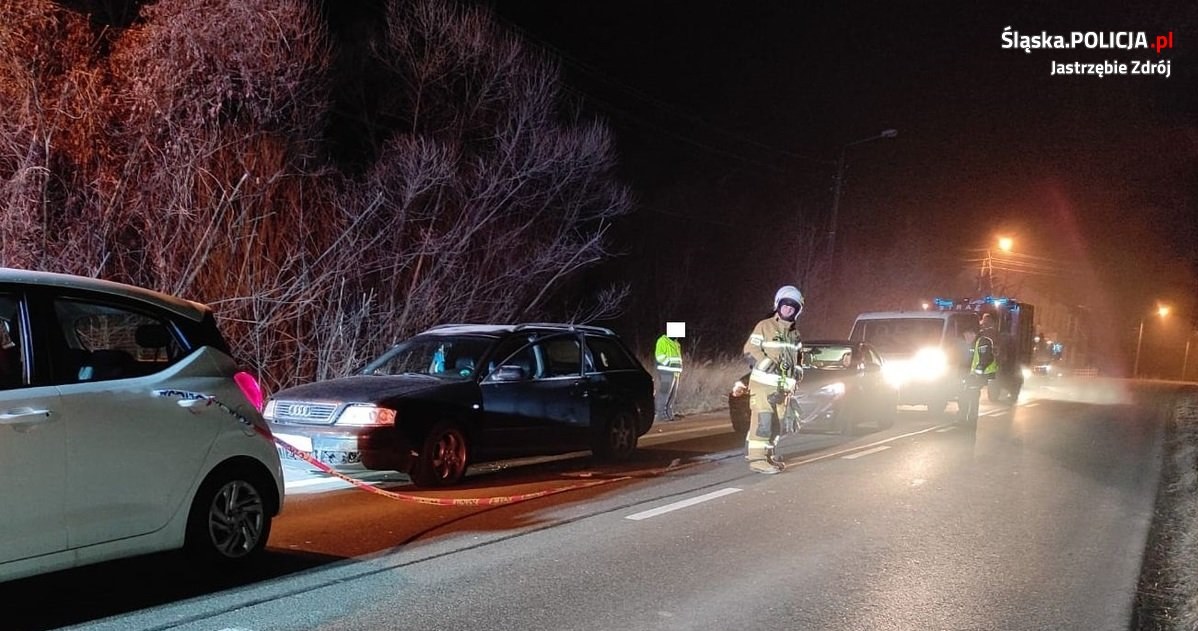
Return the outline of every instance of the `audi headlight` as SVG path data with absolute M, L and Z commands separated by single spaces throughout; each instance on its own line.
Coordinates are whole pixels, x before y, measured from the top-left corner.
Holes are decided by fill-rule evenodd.
M 262 413 L 263 417 L 267 420 L 273 420 L 275 416 L 276 408 L 276 403 L 273 399 L 268 401 L 267 402 Z
M 825 396 L 836 397 L 844 396 L 845 390 L 845 385 L 840 382 L 833 382 L 835 383 L 830 383 L 823 386 L 818 390 L 818 394 Z
M 369 404 L 354 404 L 346 407 L 338 417 L 335 424 L 339 425 L 360 426 L 371 426 L 394 425 L 396 414 L 394 410 Z

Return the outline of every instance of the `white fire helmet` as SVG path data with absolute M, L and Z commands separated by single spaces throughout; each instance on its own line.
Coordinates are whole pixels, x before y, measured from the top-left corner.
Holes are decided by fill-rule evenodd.
M 774 311 L 777 311 L 781 303 L 785 300 L 792 302 L 797 306 L 797 312 L 802 313 L 804 302 L 804 297 L 799 289 L 791 285 L 787 285 L 778 289 L 774 298 Z

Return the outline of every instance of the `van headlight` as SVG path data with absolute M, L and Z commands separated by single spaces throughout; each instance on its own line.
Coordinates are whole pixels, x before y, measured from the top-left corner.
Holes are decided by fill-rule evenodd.
M 915 354 L 908 366 L 909 380 L 929 382 L 938 380 L 946 374 L 948 369 L 948 359 L 944 351 L 938 348 L 922 348 Z

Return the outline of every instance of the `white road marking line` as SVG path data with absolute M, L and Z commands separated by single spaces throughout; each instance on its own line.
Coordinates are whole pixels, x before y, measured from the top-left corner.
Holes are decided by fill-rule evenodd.
M 884 451 L 891 447 L 887 445 L 883 445 L 851 454 L 842 456 L 842 459 L 854 459 Z
M 653 509 L 627 516 L 626 519 L 637 521 L 646 519 L 670 512 L 741 491 L 740 488 L 730 487 L 703 495 L 669 504 Z
M 1034 401 L 1036 402 L 1031 402 L 1023 404 L 1020 405 L 1023 407 L 1034 407 L 1039 405 L 1039 401 Z
M 291 489 L 328 484 L 335 484 L 344 485 L 348 487 L 353 485 L 343 480 L 335 478 L 309 478 L 285 483 L 285 489 Z M 365 483 L 375 485 L 380 484 L 380 481 L 359 480 Z
M 310 478 L 296 481 L 288 481 L 284 484 L 286 489 L 300 488 L 304 487 L 317 485 L 335 481 L 340 482 L 340 480 L 321 478 Z
M 955 426 L 947 426 L 934 430 L 938 433 L 942 433 L 956 430 L 958 428 Z
M 830 453 L 791 462 L 787 461 L 786 466 L 789 468 L 807 464 L 835 457 L 863 449 L 867 449 L 879 445 L 890 443 L 907 438 L 934 431 L 939 431 L 939 426 L 934 426 L 923 429 L 914 431 L 874 442 L 866 445 L 856 446 Z

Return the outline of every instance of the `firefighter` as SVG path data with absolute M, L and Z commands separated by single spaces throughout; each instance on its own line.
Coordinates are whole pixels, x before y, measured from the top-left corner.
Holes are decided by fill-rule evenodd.
M 777 473 L 785 467 L 775 450 L 782 420 L 779 414 L 786 411 L 789 397 L 803 376 L 799 361 L 802 346 L 797 321 L 805 302 L 802 293 L 795 286 L 787 285 L 778 289 L 774 298 L 774 311 L 770 316 L 757 323 L 744 347 L 744 355 L 751 368 L 749 380 L 750 405 L 752 413 L 746 438 L 746 456 L 751 470 L 767 474 Z
M 985 387 L 989 381 L 995 378 L 998 366 L 992 338 L 979 333 L 979 326 L 968 326 L 963 329 L 962 334 L 968 348 L 969 367 L 964 376 L 961 390 L 958 401 L 958 424 L 976 425 L 979 411 L 981 389 Z

